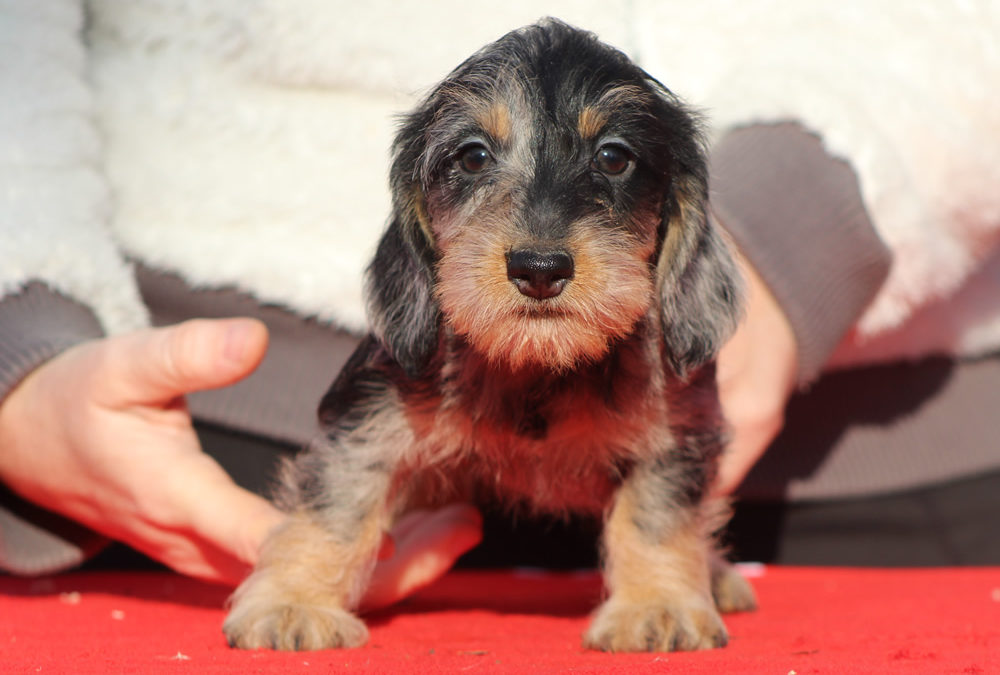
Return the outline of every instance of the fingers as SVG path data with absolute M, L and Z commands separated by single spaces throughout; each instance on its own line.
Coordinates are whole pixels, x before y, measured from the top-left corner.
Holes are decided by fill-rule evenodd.
M 718 355 L 717 374 L 721 407 L 731 430 L 731 440 L 720 462 L 719 472 L 712 491 L 717 494 L 728 494 L 736 489 L 782 428 L 784 420 L 784 409 L 795 386 L 798 371 L 796 339 L 782 309 L 764 282 L 750 265 L 745 265 L 744 270 L 748 283 L 748 304 L 746 318 Z
M 782 429 L 784 420 L 785 393 L 776 385 L 769 388 L 770 382 L 765 378 L 750 378 L 745 386 L 728 389 L 720 387 L 722 408 L 730 429 L 730 441 L 720 460 L 718 473 L 713 488 L 714 493 L 720 495 L 731 494 L 740 484 Z
M 190 458 L 184 471 L 172 474 L 177 478 L 168 488 L 171 500 L 177 509 L 180 522 L 187 523 L 193 540 L 205 542 L 208 550 L 215 549 L 219 554 L 214 561 L 216 580 L 236 585 L 256 562 L 260 546 L 270 531 L 284 520 L 285 515 L 265 499 L 237 485 L 212 458 L 200 454 Z
M 112 404 L 155 404 L 167 402 L 186 393 L 229 385 L 251 373 L 262 359 L 267 347 L 267 329 L 262 323 L 253 319 L 240 318 L 215 320 L 193 320 L 172 326 L 133 333 L 108 339 L 104 347 L 103 365 L 107 368 L 105 380 Z
M 778 431 L 776 427 L 772 433 L 763 432 L 755 437 L 734 440 L 719 463 L 719 471 L 712 489 L 713 494 L 720 495 L 728 495 L 733 493 L 767 449 L 768 444 L 773 440 Z
M 8 444 L 24 451 L 2 453 L 7 466 L 0 466 L 6 482 L 28 498 L 127 543 L 183 573 L 225 583 L 237 583 L 256 560 L 257 549 L 269 530 L 282 520 L 282 514 L 264 500 L 238 487 L 214 460 L 202 453 L 187 413 L 178 403 L 187 392 L 232 383 L 255 369 L 267 347 L 267 329 L 255 319 L 194 320 L 166 328 L 140 331 L 77 345 L 34 371 L 7 403 L 18 404 L 27 395 L 27 408 L 41 415 L 18 415 L 17 437 Z
M 378 563 L 371 583 L 362 602 L 362 609 L 371 610 L 390 605 L 428 585 L 447 572 L 460 556 L 478 544 L 482 536 L 482 520 L 478 510 L 466 504 L 454 504 L 432 512 L 416 511 L 404 515 L 393 529 L 395 552 L 391 558 Z
M 720 460 L 718 473 L 713 489 L 714 493 L 723 495 L 732 493 L 766 451 L 783 426 L 785 398 L 782 392 L 769 388 L 767 379 L 749 378 L 744 386 L 729 388 L 720 387 L 721 405 L 730 430 L 730 440 Z

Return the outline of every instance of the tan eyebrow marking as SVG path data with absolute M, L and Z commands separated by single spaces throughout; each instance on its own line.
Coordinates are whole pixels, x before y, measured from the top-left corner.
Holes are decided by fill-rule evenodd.
M 510 139 L 512 128 L 512 121 L 509 107 L 503 103 L 495 103 L 476 114 L 476 121 L 485 132 L 498 142 L 505 143 Z
M 597 136 L 606 124 L 607 120 L 607 116 L 605 112 L 591 106 L 586 106 L 581 111 L 578 118 L 578 130 L 582 139 L 591 139 Z
M 626 84 L 614 87 L 604 92 L 596 103 L 584 107 L 578 117 L 578 131 L 583 139 L 591 139 L 596 137 L 605 127 L 615 110 L 622 107 L 640 105 L 648 98 L 649 94 L 642 88 L 635 85 Z

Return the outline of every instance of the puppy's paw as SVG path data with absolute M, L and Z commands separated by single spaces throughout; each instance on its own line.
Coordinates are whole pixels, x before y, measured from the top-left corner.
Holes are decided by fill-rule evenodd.
M 718 610 L 723 613 L 750 611 L 757 609 L 757 600 L 751 584 L 733 566 L 721 561 L 713 566 L 712 575 L 712 593 Z
M 639 603 L 618 602 L 613 597 L 600 607 L 584 637 L 584 647 L 610 652 L 671 651 L 684 651 L 713 648 L 725 646 L 728 640 L 728 634 L 716 609 L 707 602 L 676 603 L 651 601 Z
M 223 631 L 230 646 L 245 649 L 265 648 L 290 651 L 359 647 L 368 640 L 368 631 L 362 621 L 344 609 L 312 605 L 290 604 L 239 603 L 230 613 L 223 625 Z

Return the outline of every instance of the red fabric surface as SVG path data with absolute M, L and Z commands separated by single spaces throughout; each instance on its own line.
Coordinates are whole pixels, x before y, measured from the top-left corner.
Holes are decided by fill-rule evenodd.
M 163 573 L 81 573 L 36 580 L 0 578 L 0 672 L 46 673 L 321 672 L 343 668 L 354 671 L 432 673 L 442 672 L 761 673 L 780 675 L 815 673 L 1000 673 L 1000 567 L 927 570 L 865 570 L 806 568 L 767 568 L 753 580 L 761 605 L 760 611 L 726 617 L 732 639 L 726 649 L 693 653 L 616 655 L 587 652 L 580 648 L 580 635 L 602 590 L 595 574 L 533 574 L 514 572 L 455 572 L 396 609 L 369 617 L 371 643 L 357 650 L 302 653 L 244 652 L 227 648 L 220 631 L 227 590 Z

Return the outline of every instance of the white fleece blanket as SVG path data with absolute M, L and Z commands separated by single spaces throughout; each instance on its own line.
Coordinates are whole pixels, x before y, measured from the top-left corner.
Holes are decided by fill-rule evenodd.
M 0 197 L 0 283 L 6 291 L 30 276 L 44 251 L 43 275 L 69 294 L 95 304 L 102 322 L 114 331 L 142 320 L 125 266 L 115 258 L 112 243 L 94 235 L 107 225 L 125 253 L 204 286 L 233 286 L 351 329 L 363 329 L 360 275 L 389 213 L 386 179 L 394 116 L 475 49 L 506 31 L 549 13 L 591 30 L 630 54 L 655 76 L 711 116 L 716 130 L 756 121 L 799 120 L 821 134 L 830 149 L 853 163 L 876 227 L 896 255 L 890 278 L 859 324 L 858 339 L 888 333 L 926 307 L 958 291 L 997 247 L 1000 228 L 1000 113 L 992 92 L 1000 77 L 1000 3 L 990 2 L 757 1 L 671 2 L 636 0 L 627 3 L 513 0 L 506 3 L 288 0 L 215 0 L 209 3 L 176 0 L 92 1 L 89 62 L 72 35 L 82 16 L 73 2 L 55 0 L 33 3 L 2 0 L 0 10 L 21 15 L 21 22 L 0 20 L 0 48 L 31 54 L 37 73 L 20 77 L 0 68 L 0 86 L 18 96 L 3 95 L 4 147 L 2 170 L 18 177 Z M 952 327 L 934 348 L 966 352 L 1000 345 L 1000 310 L 987 301 L 970 316 L 951 317 Z M 985 289 L 1000 285 L 995 272 L 985 276 Z M 94 266 L 76 264 L 84 251 Z

